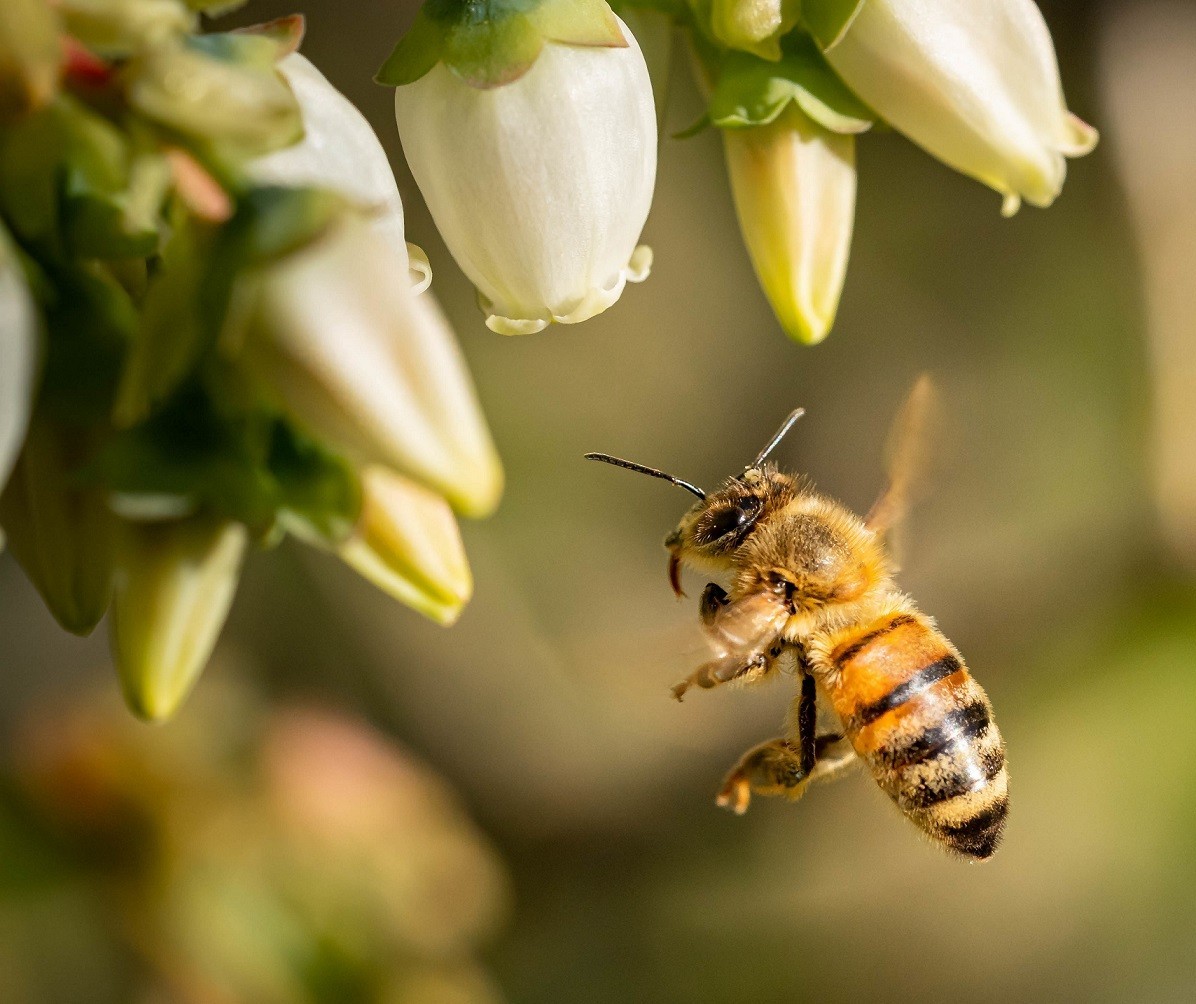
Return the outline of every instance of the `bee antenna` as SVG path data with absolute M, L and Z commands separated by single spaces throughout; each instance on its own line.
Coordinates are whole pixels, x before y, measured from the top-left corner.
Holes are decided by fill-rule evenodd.
M 609 464 L 665 480 L 695 495 L 700 499 L 705 500 L 706 493 L 694 485 L 662 471 L 602 453 L 586 453 L 583 458 Z
M 746 469 L 749 470 L 760 467 L 780 443 L 792 428 L 795 423 L 805 414 L 805 409 L 800 407 L 790 413 L 777 431 Z

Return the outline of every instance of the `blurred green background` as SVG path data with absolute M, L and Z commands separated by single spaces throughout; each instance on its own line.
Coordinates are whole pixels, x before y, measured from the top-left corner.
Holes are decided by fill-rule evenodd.
M 8 556 L 0 557 L 0 728 L 8 755 L 0 831 L 0 1000 L 372 1000 L 530 1002 L 897 1000 L 1192 1000 L 1196 993 L 1196 210 L 1196 6 L 1180 0 L 1045 1 L 1071 108 L 1104 133 L 1095 155 L 1076 162 L 1057 206 L 1002 220 L 997 195 L 952 173 L 893 133 L 866 136 L 859 146 L 859 211 L 846 290 L 836 331 L 815 350 L 788 343 L 759 293 L 737 233 L 717 135 L 670 139 L 701 111 L 684 65 L 676 66 L 647 241 L 656 251 L 654 276 L 594 321 L 516 340 L 488 333 L 403 164 L 387 92 L 370 79 L 415 10 L 410 2 L 309 0 L 306 54 L 369 116 L 392 156 L 406 203 L 408 238 L 428 251 L 438 295 L 458 330 L 507 468 L 509 488 L 497 517 L 464 529 L 478 592 L 458 626 L 444 632 L 389 601 L 337 563 L 289 546 L 252 559 L 217 658 L 177 722 L 157 731 L 131 722 L 101 692 L 111 678 L 104 641 L 63 636 Z M 671 700 L 668 688 L 700 658 L 692 600 L 677 604 L 667 586 L 661 541 L 688 504 L 676 489 L 581 461 L 587 449 L 633 457 L 706 485 L 740 468 L 794 405 L 809 413 L 778 458 L 858 510 L 879 491 L 888 421 L 920 371 L 935 375 L 946 411 L 930 498 L 911 517 L 901 581 L 959 646 L 993 700 L 1008 746 L 1014 800 L 1004 846 L 992 862 L 969 866 L 925 844 L 862 772 L 812 792 L 798 806 L 758 799 L 742 820 L 712 804 L 722 773 L 747 746 L 777 733 L 792 683 Z M 369 824 L 304 851 L 311 827 L 272 771 L 279 721 L 333 714 L 346 732 L 308 755 L 314 766 L 337 761 L 343 740 L 376 750 L 355 806 L 391 805 Z M 454 839 L 464 849 L 402 886 L 393 870 Z M 293 4 L 256 0 L 236 17 L 246 23 L 292 12 Z M 326 780 L 328 799 L 361 776 L 352 757 Z M 408 891 L 361 905 L 361 877 Z M 409 802 L 390 803 L 401 770 L 423 777 Z M 279 958 L 306 974 L 296 983 L 270 975 Z M 200 862 L 194 888 L 177 876 L 185 854 Z M 444 938 L 418 938 L 439 909 Z M 80 726 L 67 709 L 106 703 Z M 80 791 L 105 794 L 79 817 Z

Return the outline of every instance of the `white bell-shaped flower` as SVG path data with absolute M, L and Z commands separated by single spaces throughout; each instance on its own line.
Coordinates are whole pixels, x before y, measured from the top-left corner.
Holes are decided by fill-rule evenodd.
M 32 400 L 38 352 L 38 324 L 35 306 L 20 266 L 0 235 L 0 491 L 4 487 L 21 447 L 26 431 Z
M 242 351 L 245 364 L 290 412 L 361 465 L 380 464 L 402 473 L 448 499 L 459 511 L 472 516 L 488 515 L 496 505 L 503 485 L 501 466 L 453 332 L 429 292 L 418 295 L 393 279 L 401 270 L 394 249 L 350 213 L 311 245 L 273 266 L 260 282 L 255 319 Z
M 337 192 L 372 214 L 374 229 L 389 241 L 405 267 L 410 267 L 418 291 L 426 287 L 432 278 L 426 257 L 418 247 L 406 244 L 403 203 L 387 156 L 372 127 L 356 107 L 334 87 L 306 57 L 296 52 L 285 57 L 278 66 L 294 93 L 301 110 L 304 128 L 303 141 L 256 160 L 250 170 L 257 182 L 288 186 L 325 188 Z
M 478 290 L 490 329 L 507 334 L 532 333 L 553 322 L 576 323 L 602 312 L 619 298 L 626 282 L 646 279 L 651 261 L 650 249 L 637 244 L 651 204 L 656 168 L 657 132 L 651 84 L 642 53 L 631 32 L 619 21 L 627 47 L 586 47 L 548 41 L 530 69 L 516 80 L 491 88 L 472 87 L 440 62 L 417 81 L 396 88 L 396 118 L 407 161 L 450 252 Z
M 1016 212 L 1022 199 L 1041 208 L 1050 205 L 1060 192 L 1066 175 L 1066 159 L 1091 152 L 1098 138 L 1095 130 L 1067 111 L 1052 41 L 1041 13 L 1033 0 L 867 0 L 838 40 L 831 40 L 825 56 L 850 87 L 896 128 L 943 162 L 1004 194 L 1006 216 Z

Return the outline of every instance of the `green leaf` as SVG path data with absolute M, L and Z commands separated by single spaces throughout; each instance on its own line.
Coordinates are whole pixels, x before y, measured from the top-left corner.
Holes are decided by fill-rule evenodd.
M 721 128 L 742 128 L 770 123 L 778 117 L 789 102 L 793 101 L 810 117 L 832 132 L 851 134 L 867 131 L 877 118 L 842 82 L 827 63 L 809 36 L 799 33 L 786 38 L 782 58 L 775 62 L 737 51 L 728 52 L 722 63 L 709 104 L 708 113 L 710 122 Z
M 846 33 L 867 0 L 803 0 L 801 10 L 802 19 L 825 52 L 836 45 Z

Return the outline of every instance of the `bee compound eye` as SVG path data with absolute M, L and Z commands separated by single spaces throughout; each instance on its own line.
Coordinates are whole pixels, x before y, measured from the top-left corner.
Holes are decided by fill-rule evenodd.
M 699 544 L 711 544 L 731 536 L 738 535 L 754 521 L 758 510 L 757 506 L 734 505 L 723 508 L 712 513 L 700 528 L 696 536 Z

